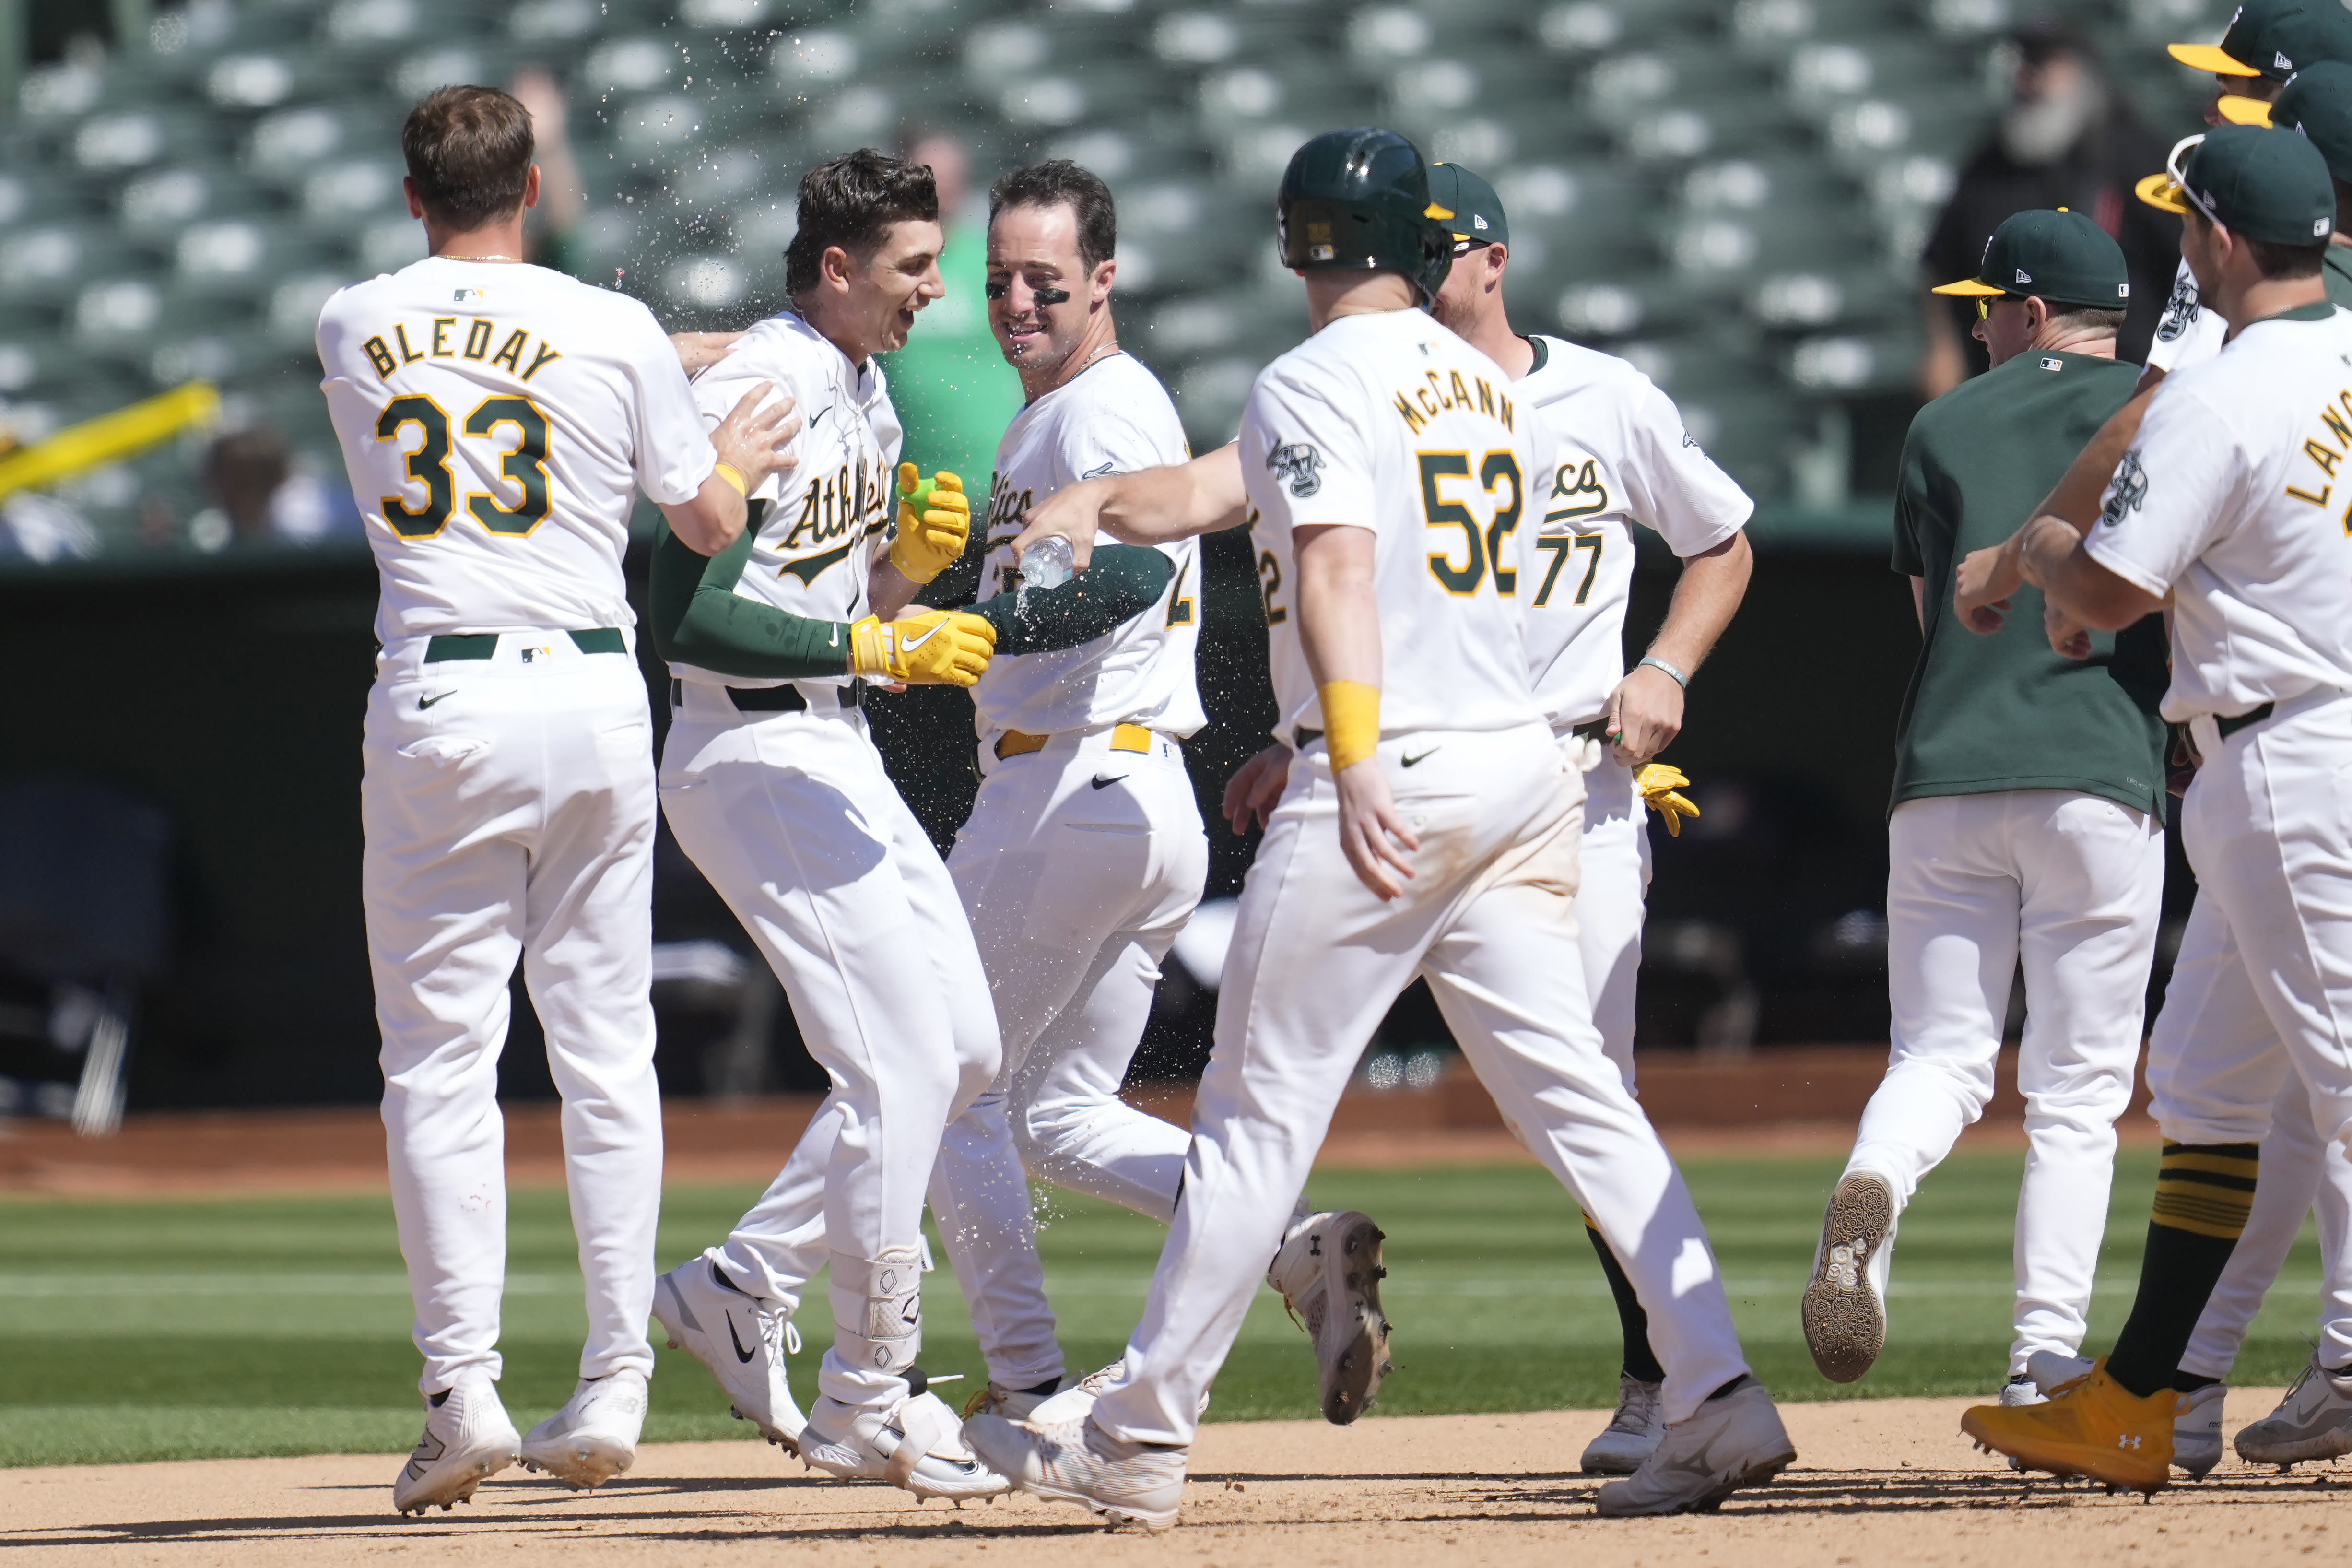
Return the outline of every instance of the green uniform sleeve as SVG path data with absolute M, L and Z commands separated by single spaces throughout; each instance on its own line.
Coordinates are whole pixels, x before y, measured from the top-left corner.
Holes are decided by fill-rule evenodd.
M 1101 543 L 1094 550 L 1089 568 L 1051 590 L 1030 589 L 1024 608 L 1014 593 L 1001 594 L 971 606 L 971 612 L 989 620 L 997 633 L 996 655 L 1018 655 L 1075 647 L 1102 636 L 1158 603 L 1174 573 L 1174 562 L 1158 548 Z
M 665 521 L 657 526 L 651 566 L 650 607 L 654 643 L 664 659 L 724 674 L 751 678 L 794 679 L 849 673 L 850 639 L 846 624 L 795 616 L 737 595 L 734 590 L 751 552 L 758 524 L 755 517 L 733 546 L 707 559 L 677 540 Z

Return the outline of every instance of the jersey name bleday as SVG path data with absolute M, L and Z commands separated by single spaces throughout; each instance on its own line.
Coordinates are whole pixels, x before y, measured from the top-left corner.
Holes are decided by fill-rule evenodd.
M 1538 721 L 1524 643 L 1536 463 L 1530 425 L 1500 366 L 1419 310 L 1342 316 L 1261 371 L 1243 415 L 1240 458 L 1259 561 L 1279 739 L 1290 741 L 1295 726 L 1323 728 L 1319 700 L 1296 623 L 1294 530 L 1320 524 L 1363 527 L 1376 533 L 1374 582 L 1383 656 L 1381 721 L 1384 733 L 1508 728 Z
M 786 613 L 824 621 L 856 621 L 866 614 L 868 575 L 877 551 L 887 546 L 896 510 L 895 469 L 904 436 L 877 357 L 859 366 L 797 314 L 789 311 L 755 324 L 728 355 L 697 375 L 692 387 L 704 425 L 714 426 L 763 381 L 792 400 L 803 423 L 790 448 L 797 463 L 771 476 L 750 493 L 760 514 L 755 541 L 733 593 Z M 782 681 L 723 676 L 679 664 L 673 670 L 683 679 L 737 687 L 776 685 Z M 846 684 L 845 676 L 800 679 L 798 685 Z
M 1533 338 L 1541 360 L 1512 390 L 1535 424 L 1534 439 L 1541 468 L 1529 483 L 1528 510 L 1535 531 L 1527 584 L 1528 642 L 1537 697 L 1546 718 L 1559 732 L 1602 716 L 1610 695 L 1624 676 L 1622 634 L 1635 559 L 1634 524 L 1655 531 L 1678 558 L 1710 550 L 1738 531 L 1753 512 L 1753 501 L 1691 438 L 1672 399 L 1625 360 L 1549 336 Z
M 1073 647 L 995 658 L 972 691 L 982 737 L 1009 730 L 1045 735 L 1131 722 L 1185 738 L 1206 723 L 1196 689 L 1193 659 L 1199 634 L 1199 546 L 1196 539 L 1160 546 L 1176 569 L 1162 600 L 1104 636 Z M 1082 479 L 1183 463 L 1191 458 L 1177 410 L 1158 378 L 1132 356 L 1119 352 L 1097 361 L 1066 384 L 1029 404 L 1008 427 L 997 449 L 985 520 L 986 552 L 977 594 L 982 600 L 1019 588 L 1019 575 L 1011 548 L 1034 504 Z
M 2096 561 L 2153 595 L 2173 595 L 2172 679 L 2160 711 L 2176 723 L 2200 714 L 2231 716 L 2322 689 L 2352 689 L 2352 543 L 2343 519 L 2352 497 L 2352 315 L 2322 304 L 2254 322 L 2211 359 L 2169 374 L 2153 398 L 2135 444 L 2118 466 L 2085 547 Z
M 633 626 L 621 569 L 635 489 L 670 506 L 691 500 L 717 461 L 674 349 L 643 303 L 537 267 L 432 258 L 340 290 L 323 306 L 315 340 L 324 375 L 321 384 L 383 583 L 375 635 L 382 643 L 431 633 Z

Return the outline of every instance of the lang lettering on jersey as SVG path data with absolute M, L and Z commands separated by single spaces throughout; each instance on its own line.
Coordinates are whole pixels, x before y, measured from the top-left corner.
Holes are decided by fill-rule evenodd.
M 2334 402 L 2321 405 L 2318 416 L 2326 433 L 2320 437 L 2305 439 L 2302 449 L 2304 455 L 2321 469 L 2326 478 L 2315 495 L 2291 484 L 2286 486 L 2284 494 L 2315 506 L 2326 506 L 2332 492 L 2332 482 L 2347 452 L 2352 452 L 2352 390 L 2340 391 Z
M 388 381 L 402 366 L 425 360 L 457 360 L 477 362 L 505 369 L 525 382 L 530 382 L 546 363 L 563 356 L 542 338 L 533 348 L 530 332 L 519 328 L 507 329 L 501 341 L 499 325 L 493 317 L 436 317 L 420 326 L 413 341 L 406 322 L 399 322 L 365 339 L 361 347 L 381 379 Z M 466 323 L 460 336 L 459 322 Z

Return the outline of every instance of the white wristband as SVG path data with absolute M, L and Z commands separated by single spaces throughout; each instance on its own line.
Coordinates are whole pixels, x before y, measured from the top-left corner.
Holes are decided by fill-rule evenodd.
M 1686 673 L 1672 664 L 1654 656 L 1646 656 L 1640 660 L 1636 668 L 1644 667 L 1652 668 L 1661 671 L 1675 681 L 1678 686 L 1686 690 L 1689 678 Z

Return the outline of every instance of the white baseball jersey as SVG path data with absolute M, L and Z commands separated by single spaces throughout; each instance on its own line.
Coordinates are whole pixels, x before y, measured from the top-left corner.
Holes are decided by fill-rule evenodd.
M 1433 730 L 1501 730 L 1538 718 L 1528 675 L 1523 605 L 1537 585 L 1529 566 L 1535 468 L 1532 421 L 1519 405 L 1518 390 L 1492 361 L 1419 310 L 1343 316 L 1261 371 L 1243 415 L 1240 458 L 1258 547 L 1279 738 L 1288 742 L 1295 727 L 1325 725 L 1295 618 L 1295 530 L 1327 523 L 1367 528 L 1377 535 L 1375 581 L 1383 651 L 1381 729 L 1391 734 Z
M 537 267 L 434 258 L 340 290 L 322 308 L 316 336 L 325 394 L 382 579 L 378 642 L 436 633 L 633 626 L 621 569 L 635 489 L 673 506 L 692 499 L 717 462 L 674 350 L 643 303 Z
M 2249 325 L 2215 357 L 2168 375 L 2149 407 L 2136 443 L 2120 462 L 2085 548 L 2100 563 L 2151 594 L 2173 595 L 2172 680 L 2160 711 L 2175 722 L 2200 714 L 2228 716 L 2323 689 L 2352 689 L 2352 543 L 2341 519 L 2352 493 L 2352 317 L 2323 303 Z
M 1622 631 L 1635 558 L 1633 524 L 1655 531 L 1678 557 L 1689 557 L 1718 545 L 1743 526 L 1755 509 L 1752 500 L 1690 437 L 1672 400 L 1628 362 L 1557 338 L 1536 336 L 1537 364 L 1513 389 L 1534 420 L 1536 447 L 1544 467 L 1529 487 L 1530 523 L 1537 528 L 1526 586 L 1528 649 L 1538 703 L 1557 731 L 1599 718 L 1624 672 Z
M 1160 547 L 1176 566 L 1163 600 L 1104 636 L 1071 648 L 996 657 L 972 691 L 982 735 L 1010 730 L 1045 735 L 1132 722 L 1182 738 L 1206 723 L 1195 685 L 1194 657 L 1199 633 L 1199 545 L 1190 539 Z M 988 546 L 978 593 L 982 599 L 1019 587 L 1012 547 L 1033 504 L 1079 480 L 1186 462 L 1190 457 L 1179 416 L 1159 379 L 1132 356 L 1120 352 L 1097 362 L 1066 384 L 1029 403 L 1010 425 L 997 449 L 985 525 Z
M 2199 289 L 2185 259 L 2178 266 L 2175 280 L 2145 360 L 2147 367 L 2170 374 L 2207 360 L 2221 352 L 2229 325 L 2216 311 L 2201 304 Z
M 787 311 L 753 326 L 730 353 L 696 376 L 692 388 L 705 425 L 715 427 L 747 393 L 764 381 L 793 400 L 804 424 L 790 447 L 799 460 L 753 489 L 750 499 L 767 503 L 753 546 L 733 593 L 786 613 L 827 621 L 856 621 L 866 615 L 868 574 L 877 550 L 886 547 L 895 513 L 896 469 L 903 434 L 877 358 L 860 367 L 795 313 Z M 773 686 L 783 682 L 720 675 L 677 664 L 672 668 L 679 677 L 740 687 Z M 850 677 L 803 678 L 793 684 L 845 684 Z

